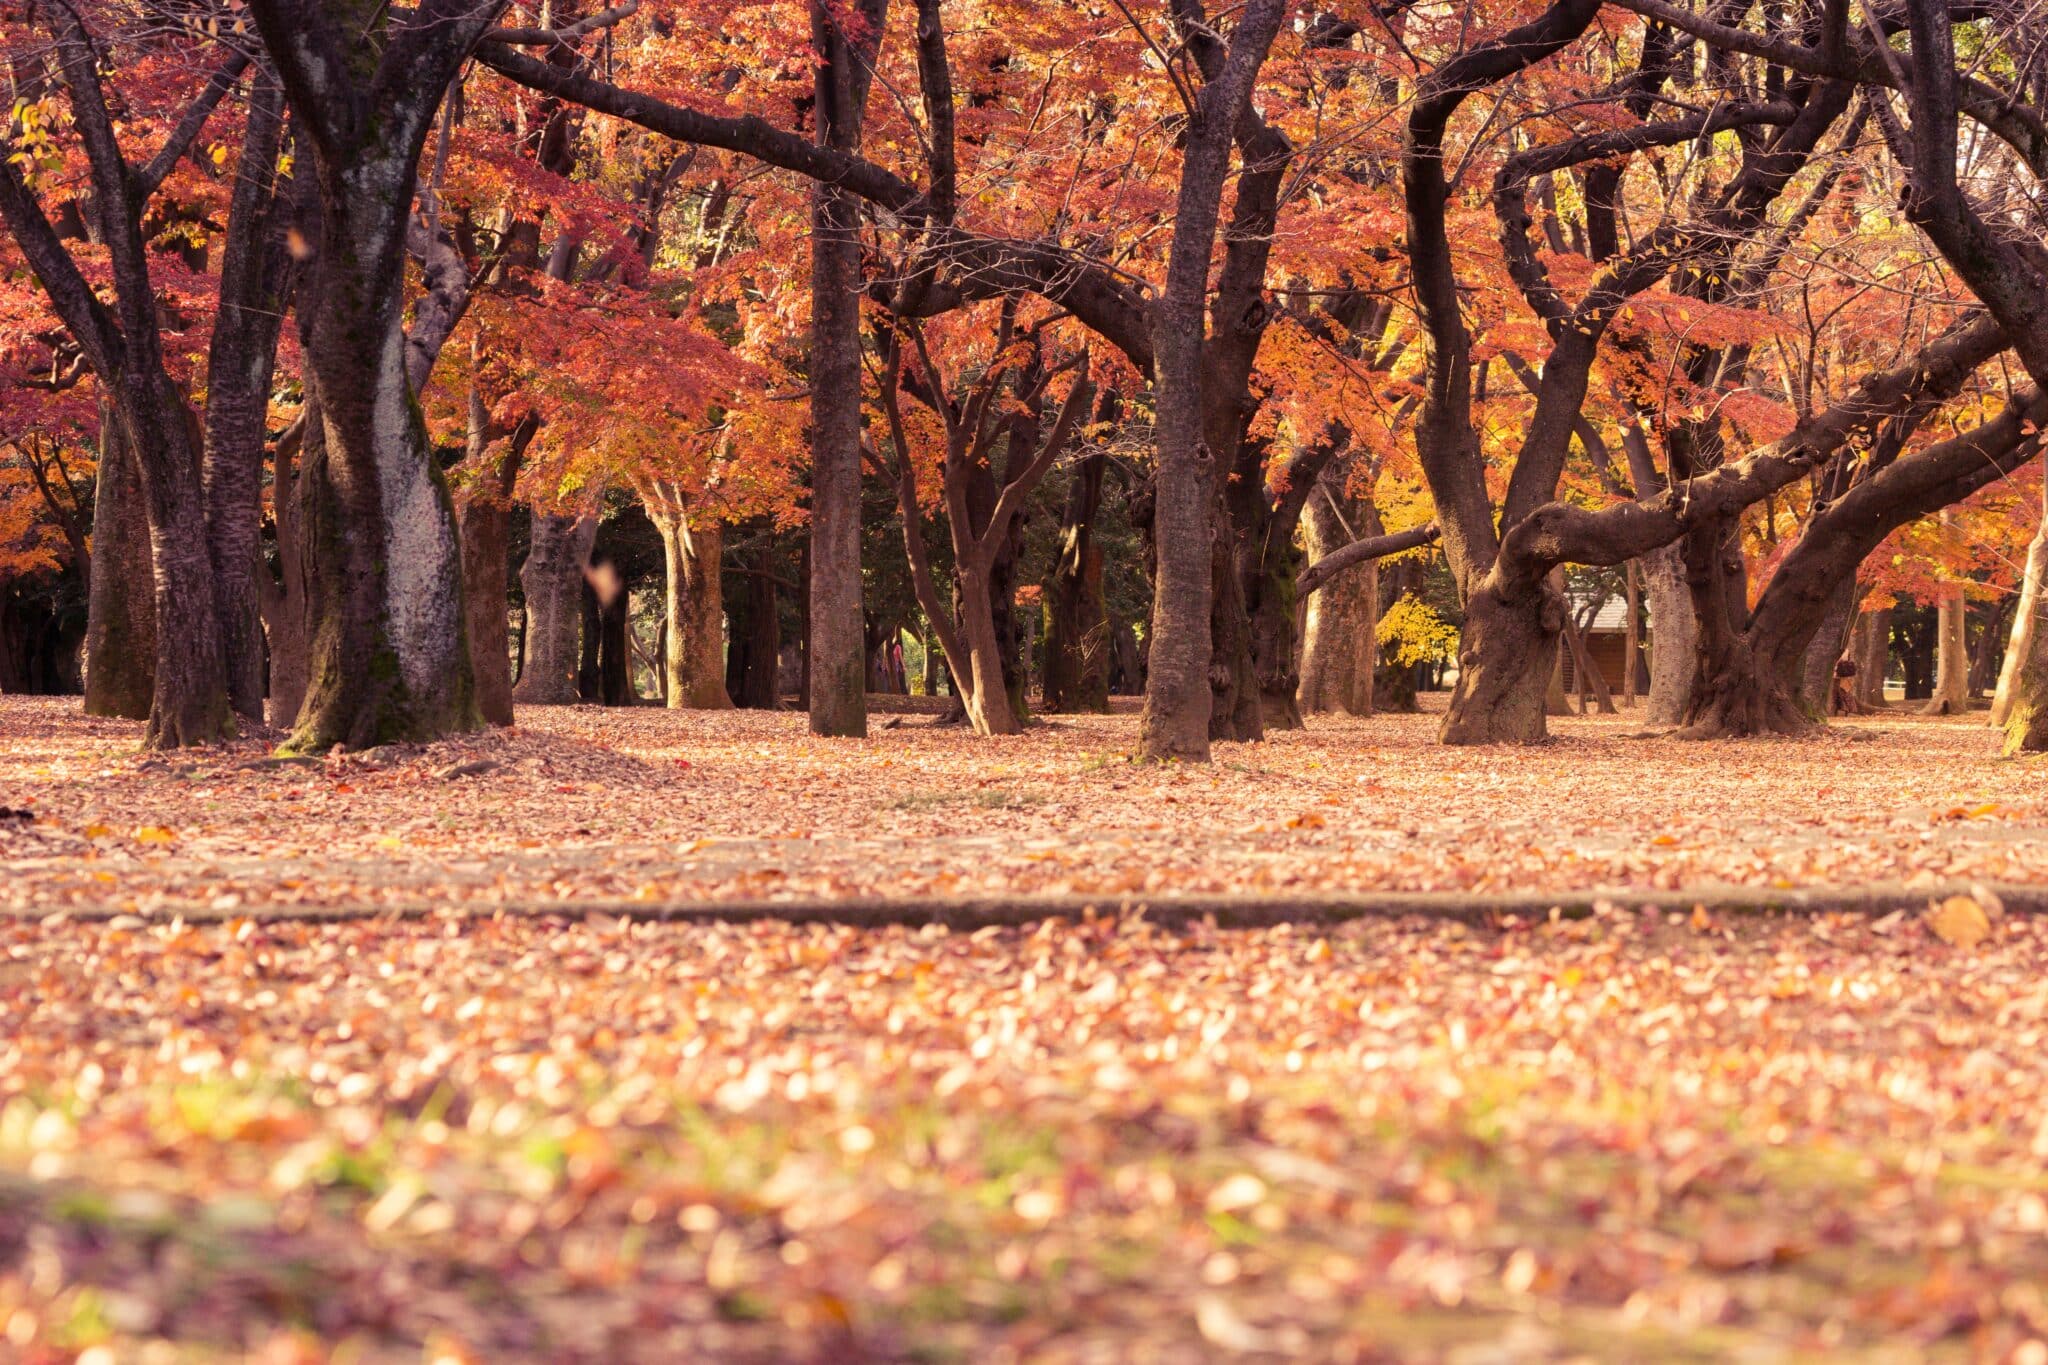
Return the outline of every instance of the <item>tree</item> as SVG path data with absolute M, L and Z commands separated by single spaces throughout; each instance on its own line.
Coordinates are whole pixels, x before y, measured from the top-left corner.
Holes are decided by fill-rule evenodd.
M 45 14 L 54 70 L 67 95 L 92 191 L 86 211 L 107 254 L 114 304 L 104 303 L 53 225 L 23 172 L 43 151 L 19 148 L 13 134 L 0 147 L 0 214 L 81 355 L 99 379 L 104 415 L 100 502 L 110 520 L 128 517 L 126 475 L 132 463 L 148 529 L 154 661 L 146 743 L 166 747 L 213 742 L 233 733 L 232 714 L 209 554 L 200 431 L 182 392 L 167 369 L 151 260 L 143 226 L 144 207 L 193 143 L 248 61 L 235 54 L 209 74 L 154 156 L 136 165 L 122 147 L 112 106 L 101 81 L 97 40 L 76 8 L 58 7 Z M 143 653 L 140 640 L 101 633 L 96 651 Z M 146 26 L 136 40 L 146 45 L 167 41 L 160 32 Z M 101 584 L 119 560 L 102 555 Z M 25 129 L 48 128 L 45 113 Z M 191 42 L 167 40 L 189 54 Z
M 410 337 L 405 327 L 407 245 L 421 158 L 435 115 L 461 64 L 504 7 L 504 1 L 428 0 L 403 18 L 368 0 L 336 6 L 300 0 L 252 0 L 250 8 L 313 157 L 320 223 L 299 305 L 309 415 L 300 478 L 310 582 L 311 670 L 292 745 L 301 751 L 425 739 L 478 724 L 461 600 L 460 550 L 452 505 L 415 398 L 453 322 L 445 310 L 421 309 Z
M 995 576 L 1022 507 L 1073 440 L 1095 394 L 1085 350 L 1049 365 L 1043 356 L 1043 326 L 1029 327 L 1018 337 L 1015 300 L 1005 302 L 993 346 L 971 386 L 945 380 L 934 360 L 922 327 L 913 322 L 904 327 L 917 358 L 916 378 L 906 386 L 903 341 L 895 339 L 885 354 L 880 391 L 894 455 L 894 474 L 907 554 L 917 598 L 960 691 L 969 722 L 978 734 L 1013 734 L 1021 731 L 1021 659 L 1007 664 L 996 626 Z M 920 460 L 899 398 L 907 386 L 940 423 L 942 450 L 938 470 L 954 567 L 951 609 L 940 596 L 924 544 L 918 493 Z M 1043 423 L 1049 383 L 1070 369 L 1076 373 L 1048 428 Z M 1006 436 L 1002 474 L 995 473 L 994 448 Z M 1008 388 L 1018 411 L 1003 415 L 998 406 Z

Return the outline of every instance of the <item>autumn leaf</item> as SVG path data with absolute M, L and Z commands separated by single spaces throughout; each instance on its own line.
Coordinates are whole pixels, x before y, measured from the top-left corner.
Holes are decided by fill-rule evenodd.
M 1984 908 L 1974 899 L 1964 894 L 1947 898 L 1932 906 L 1925 917 L 1928 927 L 1936 936 L 1952 946 L 1964 949 L 1974 948 L 1991 934 L 1991 924 Z

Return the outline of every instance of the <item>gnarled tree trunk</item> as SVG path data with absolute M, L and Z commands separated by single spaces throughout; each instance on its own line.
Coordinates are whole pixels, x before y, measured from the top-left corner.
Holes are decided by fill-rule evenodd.
M 1439 737 L 1444 744 L 1540 743 L 1547 738 L 1546 701 L 1552 671 L 1556 665 L 1565 608 L 1563 596 L 1547 578 L 1525 588 L 1505 590 L 1489 576 L 1466 598 L 1464 627 L 1460 639 L 1459 674 Z

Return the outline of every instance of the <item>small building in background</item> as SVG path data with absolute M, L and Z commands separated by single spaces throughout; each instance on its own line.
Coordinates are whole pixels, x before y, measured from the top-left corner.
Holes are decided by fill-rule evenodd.
M 1595 596 L 1574 591 L 1567 598 L 1572 620 L 1581 624 L 1581 634 L 1590 664 L 1598 670 L 1610 691 L 1619 697 L 1625 690 L 1624 663 L 1627 653 L 1627 600 L 1621 593 L 1609 594 L 1595 606 Z M 1639 690 L 1647 690 L 1650 629 L 1646 602 L 1637 646 Z M 1564 689 L 1571 694 L 1581 690 L 1576 661 L 1571 650 L 1562 643 Z M 1590 622 L 1585 621 L 1589 610 L 1593 612 Z

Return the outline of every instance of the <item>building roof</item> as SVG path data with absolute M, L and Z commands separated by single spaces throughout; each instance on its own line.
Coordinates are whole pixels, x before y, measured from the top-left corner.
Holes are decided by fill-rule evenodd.
M 1618 592 L 1607 596 L 1601 604 L 1590 625 L 1585 627 L 1588 633 L 1625 633 L 1627 605 L 1625 596 Z M 1594 599 L 1593 593 L 1573 592 L 1568 595 L 1568 602 L 1574 620 L 1581 620 Z M 1644 620 L 1646 628 L 1648 624 L 1648 602 L 1644 600 Z

